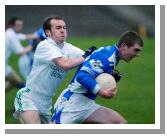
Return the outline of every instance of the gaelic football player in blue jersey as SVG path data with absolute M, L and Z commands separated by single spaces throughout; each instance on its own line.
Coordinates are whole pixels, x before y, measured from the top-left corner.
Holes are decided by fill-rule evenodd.
M 102 89 L 95 79 L 98 75 L 102 73 L 106 73 L 113 74 L 113 71 L 120 60 L 125 60 L 123 61 L 130 62 L 134 58 L 138 56 L 143 46 L 143 41 L 141 37 L 137 33 L 132 31 L 128 31 L 123 34 L 117 44 L 110 46 L 102 47 L 92 53 L 82 64 L 76 73 L 74 77 L 66 89 L 62 92 L 57 101 L 54 107 L 54 113 L 52 117 L 52 123 L 60 124 L 61 123 L 65 124 L 72 123 L 93 123 L 116 124 L 123 124 L 128 122 L 120 114 L 115 111 L 109 108 L 107 108 L 95 103 L 96 96 L 100 96 L 106 98 L 112 98 L 117 93 L 116 88 L 113 89 L 112 87 L 107 89 Z

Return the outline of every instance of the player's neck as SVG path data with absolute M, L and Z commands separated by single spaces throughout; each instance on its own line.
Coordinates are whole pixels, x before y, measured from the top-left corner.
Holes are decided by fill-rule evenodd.
M 60 46 L 61 49 L 64 45 L 64 42 L 59 43 L 61 42 L 56 42 L 57 45 Z

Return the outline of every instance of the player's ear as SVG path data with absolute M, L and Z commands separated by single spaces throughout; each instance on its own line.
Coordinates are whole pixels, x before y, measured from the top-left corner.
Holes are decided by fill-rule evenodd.
M 123 47 L 125 47 L 128 46 L 124 43 L 123 42 L 121 46 Z
M 127 45 L 124 43 L 122 43 L 120 47 L 123 48 L 125 48 Z
M 45 32 L 47 36 L 51 36 L 50 30 L 45 30 Z
M 128 49 L 128 46 L 124 43 L 122 43 L 120 47 L 121 50 L 123 51 Z

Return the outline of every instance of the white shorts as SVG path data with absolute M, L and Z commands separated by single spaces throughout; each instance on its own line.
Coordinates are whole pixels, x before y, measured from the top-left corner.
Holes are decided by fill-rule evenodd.
M 96 104 L 94 100 L 90 99 L 82 94 L 77 93 L 73 93 L 69 99 L 68 101 L 66 98 L 63 97 L 63 96 L 66 91 L 67 90 L 64 90 L 58 99 L 54 107 L 54 113 L 52 117 L 52 122 L 56 123 L 57 124 L 72 124 L 83 123 L 85 119 L 89 117 L 92 113 L 101 107 L 100 105 Z
M 37 96 L 36 94 L 32 93 L 30 89 L 26 88 L 23 88 L 19 90 L 16 95 L 14 104 L 15 108 L 15 112 L 13 114 L 14 118 L 18 119 L 19 117 L 20 112 L 33 110 L 38 111 L 39 114 L 41 118 L 41 121 L 49 123 L 48 122 L 50 121 L 51 117 L 51 112 L 50 112 L 52 105 L 52 97 L 51 100 L 49 100 L 42 96 Z

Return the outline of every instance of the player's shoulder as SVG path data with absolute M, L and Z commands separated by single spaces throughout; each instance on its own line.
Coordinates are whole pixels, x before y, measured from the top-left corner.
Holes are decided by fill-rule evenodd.
M 64 42 L 64 46 L 70 48 L 74 48 L 76 47 L 72 44 L 67 42 Z
M 118 50 L 118 49 L 116 45 L 110 45 L 112 46 L 108 46 L 104 47 L 104 52 L 106 52 L 108 54 L 112 54 L 119 51 Z
M 9 28 L 5 31 L 5 35 L 8 37 L 12 37 L 17 35 L 16 34 L 11 28 Z
M 44 41 L 39 42 L 36 49 L 37 51 L 45 48 L 49 47 L 48 42 L 46 40 L 42 40 Z
M 48 50 L 55 50 L 59 51 L 60 50 L 56 45 L 55 47 L 55 43 L 54 45 L 52 41 L 49 41 L 49 39 L 46 39 L 40 42 L 39 43 L 37 46 L 36 51 L 37 49 L 37 53 L 38 51 L 41 52 Z
M 38 46 L 42 46 L 46 44 L 50 44 L 45 40 L 47 39 L 44 40 L 39 42 Z
M 105 45 L 104 50 L 109 51 L 115 51 L 116 49 L 116 45 L 108 45 L 110 46 L 106 46 Z
M 115 47 L 113 46 L 102 46 L 104 47 L 100 47 L 96 52 L 95 50 L 95 54 L 94 52 L 92 56 L 91 54 L 91 58 L 98 58 L 100 60 L 104 60 L 102 61 L 107 60 L 108 60 L 108 58 L 117 52 Z

